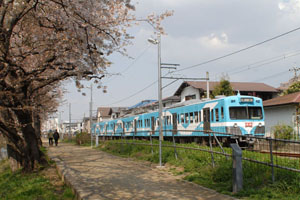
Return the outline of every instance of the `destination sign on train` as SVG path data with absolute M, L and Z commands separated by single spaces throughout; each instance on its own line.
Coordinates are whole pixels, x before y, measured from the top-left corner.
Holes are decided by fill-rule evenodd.
M 253 98 L 241 98 L 240 101 L 243 102 L 253 102 Z

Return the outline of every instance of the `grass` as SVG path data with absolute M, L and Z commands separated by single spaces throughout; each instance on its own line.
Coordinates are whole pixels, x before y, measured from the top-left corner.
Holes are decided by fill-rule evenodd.
M 16 172 L 12 173 L 9 167 L 8 161 L 2 161 L 0 164 L 0 199 L 7 200 L 13 199 L 18 200 L 70 200 L 74 199 L 74 195 L 71 189 L 62 183 L 58 175 L 55 167 L 53 163 L 49 166 L 35 172 L 31 173 L 24 173 L 20 170 Z
M 215 168 L 212 167 L 211 154 L 206 152 L 186 149 L 176 149 L 178 154 L 178 158 L 176 161 L 174 154 L 174 148 L 163 148 L 162 155 L 162 160 L 166 165 L 171 166 L 170 171 L 175 175 L 183 176 L 185 180 L 190 181 L 215 190 L 221 193 L 244 199 L 273 199 L 300 200 L 300 173 L 292 172 L 285 170 L 275 168 L 275 175 L 276 181 L 272 184 L 271 168 L 267 166 L 261 165 L 247 161 L 243 161 L 243 190 L 235 194 L 232 193 L 232 158 L 214 154 Z M 153 147 L 153 155 L 150 146 L 123 144 L 116 144 L 122 141 L 113 141 L 99 142 L 100 144 L 99 149 L 117 155 L 124 157 L 131 157 L 156 163 L 159 163 L 158 146 Z M 266 162 L 269 162 L 270 156 L 253 152 L 243 152 L 244 156 Z M 295 167 L 295 164 L 295 160 L 281 158 L 277 158 L 281 163 L 285 163 L 285 166 Z M 199 148 L 209 150 L 209 147 L 204 146 L 200 146 L 197 144 L 193 143 L 191 144 L 180 144 L 180 146 Z M 135 143 L 150 143 L 147 141 L 140 141 L 134 140 Z M 226 153 L 231 154 L 231 148 L 225 148 Z M 214 151 L 221 151 L 220 148 L 214 147 Z M 167 145 L 173 145 L 169 142 L 163 142 Z M 153 144 L 158 144 L 158 141 L 154 141 Z M 296 163 L 300 163 L 297 159 Z

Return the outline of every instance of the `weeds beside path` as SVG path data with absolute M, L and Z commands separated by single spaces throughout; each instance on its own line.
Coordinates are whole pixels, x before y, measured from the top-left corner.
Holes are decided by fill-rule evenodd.
M 33 200 L 37 199 L 42 200 L 58 200 L 62 199 L 67 200 L 73 200 L 74 196 L 70 188 L 66 187 L 58 175 L 56 169 L 55 165 L 52 163 L 47 167 L 38 171 L 29 174 L 25 174 L 20 171 L 12 173 L 10 169 L 7 161 L 0 161 L 0 199 L 28 200 Z

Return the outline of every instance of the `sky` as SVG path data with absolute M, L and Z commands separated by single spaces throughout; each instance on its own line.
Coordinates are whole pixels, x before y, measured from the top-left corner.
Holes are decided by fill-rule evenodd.
M 283 34 L 300 27 L 300 0 L 222 0 L 142 0 L 133 2 L 136 8 L 135 15 L 140 19 L 152 13 L 160 14 L 167 10 L 174 10 L 174 15 L 165 19 L 162 24 L 167 34 L 161 37 L 161 63 L 173 63 L 180 64 L 175 71 L 162 70 L 162 74 L 173 72 L 169 76 L 184 78 L 205 78 L 207 71 L 211 81 L 219 81 L 222 76 L 227 75 L 232 82 L 261 82 L 274 87 L 279 87 L 280 83 L 286 82 L 294 76 L 294 72 L 289 70 L 295 67 L 300 67 L 300 29 L 270 41 L 221 59 L 205 64 L 205 62 L 216 59 Z M 128 31 L 134 36 L 131 45 L 126 48 L 130 57 L 126 57 L 116 53 L 108 58 L 113 63 L 107 71 L 114 75 L 105 77 L 102 84 L 107 87 L 107 93 L 103 93 L 103 89 L 97 89 L 93 86 L 93 115 L 96 114 L 97 107 L 129 107 L 147 99 L 158 99 L 158 47 L 148 42 L 148 38 L 155 38 L 154 30 L 149 24 L 142 22 Z M 57 116 L 60 116 L 62 121 L 69 121 L 69 106 L 71 103 L 71 121 L 81 121 L 83 117 L 89 117 L 90 89 L 84 89 L 86 96 L 77 91 L 75 84 L 69 81 L 64 83 L 65 93 L 62 103 L 58 110 Z M 183 81 L 179 80 L 163 89 L 163 98 L 173 95 Z M 163 87 L 171 81 L 163 79 Z

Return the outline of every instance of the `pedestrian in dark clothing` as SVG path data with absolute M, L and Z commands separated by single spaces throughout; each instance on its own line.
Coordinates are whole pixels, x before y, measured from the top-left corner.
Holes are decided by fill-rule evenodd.
M 48 133 L 49 145 L 50 146 L 54 145 L 53 144 L 53 133 L 51 129 Z
M 55 142 L 56 147 L 58 144 L 59 135 L 57 131 L 55 131 L 53 135 L 54 140 Z

